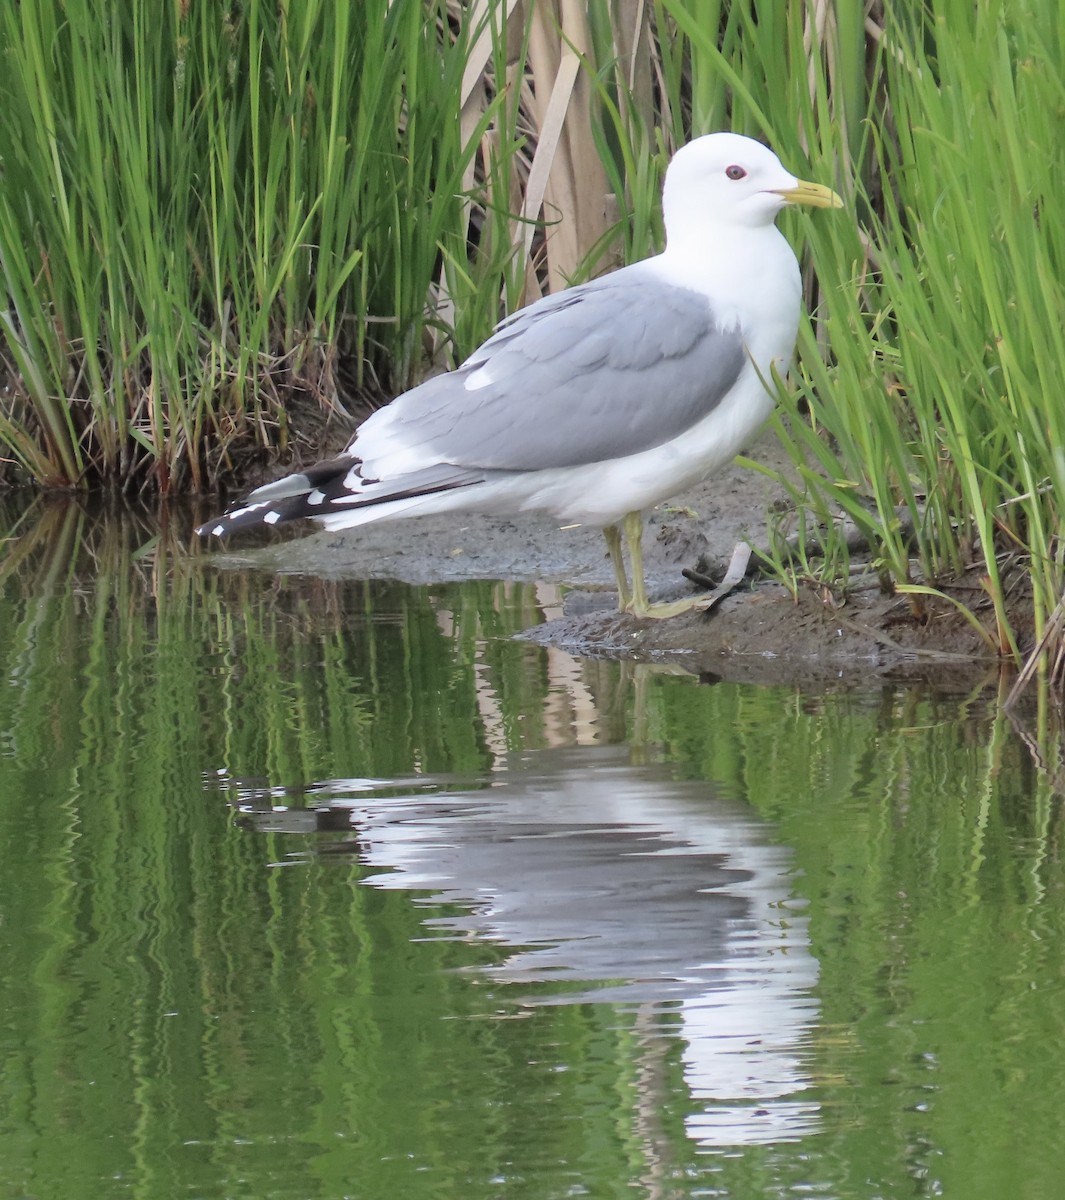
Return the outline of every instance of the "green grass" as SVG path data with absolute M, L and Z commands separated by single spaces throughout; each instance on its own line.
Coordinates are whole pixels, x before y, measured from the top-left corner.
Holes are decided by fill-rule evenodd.
M 820 540 L 775 567 L 796 588 L 806 573 L 845 591 L 848 554 L 832 539 L 842 513 L 864 530 L 885 585 L 909 593 L 916 614 L 964 578 L 973 588 L 950 593 L 998 652 L 1017 661 L 1048 632 L 1040 669 L 1062 673 L 1060 629 L 1064 602 L 1065 378 L 1065 237 L 1055 202 L 1065 166 L 1065 35 L 1052 0 L 929 0 L 924 5 L 742 0 L 594 0 L 586 6 L 461 0 L 209 4 L 125 2 L 117 15 L 99 0 L 42 0 L 1 13 L 0 264 L 8 300 L 0 315 L 0 351 L 10 389 L 0 393 L 0 441 L 9 479 L 153 492 L 201 491 L 248 473 L 248 460 L 314 452 L 307 412 L 342 409 L 464 355 L 502 314 L 548 289 L 653 251 L 660 242 L 657 190 L 671 150 L 694 134 L 730 127 L 768 140 L 797 172 L 831 183 L 847 197 L 849 213 L 790 217 L 785 226 L 813 267 L 795 382 L 781 392 L 782 432 L 796 462 L 801 526 Z
M 3 318 L 4 347 L 17 395 L 0 417 L 0 436 L 24 471 L 44 485 L 201 490 L 232 469 L 225 449 L 248 441 L 287 448 L 287 412 L 301 396 L 326 406 L 335 400 L 338 355 L 350 359 L 359 385 L 367 369 L 387 370 L 389 383 L 404 384 L 421 361 L 420 342 L 428 292 L 442 248 L 466 243 L 462 178 L 477 138 L 461 145 L 458 124 L 460 86 L 472 29 L 446 34 L 447 4 L 323 3 L 165 4 L 128 0 L 120 18 L 98 0 L 46 0 L 31 6 L 6 6 L 0 21 L 5 121 L 0 132 L 0 264 L 11 303 Z
M 818 319 L 828 338 L 827 359 L 808 328 L 804 333 L 799 390 L 782 402 L 790 417 L 791 449 L 808 489 L 799 499 L 823 513 L 845 512 L 868 532 L 887 580 L 919 602 L 963 577 L 975 580 L 982 600 L 958 599 L 1000 653 L 1018 660 L 1022 646 L 1041 636 L 1065 589 L 1065 407 L 1058 382 L 1065 368 L 1064 231 L 1051 216 L 1065 161 L 1059 130 L 1065 111 L 1064 58 L 1056 10 L 1037 3 L 977 6 L 937 0 L 929 21 L 911 30 L 893 21 L 880 44 L 878 79 L 891 104 L 885 118 L 866 120 L 869 135 L 849 180 L 853 210 L 863 224 L 844 231 L 810 223 L 809 235 L 820 284 Z M 912 545 L 899 511 L 908 512 L 917 534 Z M 1030 596 L 1030 604 L 1010 603 L 1018 589 Z M 802 419 L 800 401 L 814 419 Z

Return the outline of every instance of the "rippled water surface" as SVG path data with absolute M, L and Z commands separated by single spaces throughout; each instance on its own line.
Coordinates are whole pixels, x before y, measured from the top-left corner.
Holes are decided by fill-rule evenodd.
M 25 1197 L 488 1198 L 503 1197 L 925 1197 L 1058 1200 L 1065 1180 L 1065 937 L 1061 741 L 1052 712 L 1008 720 L 988 697 L 879 683 L 832 692 L 715 683 L 641 664 L 582 661 L 511 638 L 558 598 L 549 590 L 489 583 L 421 589 L 216 571 L 168 527 L 56 508 L 25 521 L 7 513 L 0 546 L 0 1196 Z

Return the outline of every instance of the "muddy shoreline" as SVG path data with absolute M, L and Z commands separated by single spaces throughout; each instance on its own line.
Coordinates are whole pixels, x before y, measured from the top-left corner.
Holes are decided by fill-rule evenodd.
M 807 585 L 794 598 L 781 584 L 758 578 L 748 580 L 709 614 L 691 613 L 666 621 L 638 620 L 616 613 L 612 571 L 599 530 L 582 527 L 562 528 L 541 513 L 506 519 L 470 514 L 417 517 L 336 533 L 316 533 L 253 549 L 233 548 L 213 557 L 217 565 L 337 579 L 393 579 L 416 584 L 499 578 L 540 584 L 547 621 L 520 636 L 581 655 L 661 662 L 712 678 L 773 682 L 827 680 L 856 682 L 877 676 L 929 678 L 966 687 L 996 679 L 998 669 L 985 644 L 950 605 L 928 607 L 918 622 L 905 598 L 883 594 L 873 581 L 853 587 L 842 602 Z M 680 575 L 685 566 L 721 575 L 737 540 L 764 544 L 768 507 L 782 498 L 782 491 L 756 472 L 734 465 L 652 513 L 643 547 L 649 588 L 654 599 L 673 598 L 695 590 Z M 783 461 L 772 436 L 764 435 L 752 456 L 777 468 Z

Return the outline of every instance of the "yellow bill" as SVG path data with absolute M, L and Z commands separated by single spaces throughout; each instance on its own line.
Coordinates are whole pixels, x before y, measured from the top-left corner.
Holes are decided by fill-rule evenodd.
M 844 204 L 840 196 L 831 189 L 821 184 L 799 180 L 794 188 L 774 189 L 774 191 L 789 203 L 820 208 L 842 208 Z

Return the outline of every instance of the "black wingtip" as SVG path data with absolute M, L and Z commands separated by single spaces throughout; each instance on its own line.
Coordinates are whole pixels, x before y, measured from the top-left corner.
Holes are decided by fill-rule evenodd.
M 194 531 L 200 537 L 215 536 L 223 538 L 241 529 L 263 526 L 272 526 L 301 513 L 287 513 L 285 509 L 291 507 L 291 503 L 262 501 L 257 503 L 241 503 L 232 507 L 225 512 L 200 526 Z
M 320 502 L 311 502 L 309 496 L 318 488 L 331 486 L 337 493 L 343 493 L 345 477 L 358 460 L 349 455 L 341 455 L 257 488 L 242 499 L 232 504 L 219 516 L 199 526 L 194 532 L 201 537 L 215 536 L 222 538 L 240 530 L 264 525 L 269 526 L 302 518 L 320 515 L 323 510 Z

